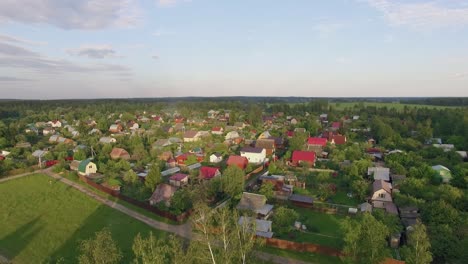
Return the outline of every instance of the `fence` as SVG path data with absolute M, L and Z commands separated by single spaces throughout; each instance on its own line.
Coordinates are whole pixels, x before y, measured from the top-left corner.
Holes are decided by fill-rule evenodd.
M 111 189 L 96 183 L 89 179 L 84 176 L 80 175 L 80 180 L 93 187 L 112 196 L 122 200 L 138 207 L 144 209 L 153 213 L 160 216 L 176 222 L 182 222 L 186 220 L 191 214 L 191 210 L 190 210 L 179 215 L 175 215 L 169 212 L 161 210 L 157 208 L 150 205 L 150 204 L 139 201 L 127 196 L 122 195 L 119 191 Z
M 302 243 L 285 240 L 274 238 L 265 238 L 266 245 L 277 248 L 295 251 L 317 253 L 326 255 L 338 257 L 344 255 L 340 250 L 336 249 L 315 244 L 307 243 Z

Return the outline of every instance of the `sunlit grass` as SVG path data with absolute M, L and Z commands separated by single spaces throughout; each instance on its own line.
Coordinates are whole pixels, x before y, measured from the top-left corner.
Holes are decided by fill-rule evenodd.
M 44 175 L 37 174 L 6 182 L 0 184 L 0 253 L 17 263 L 32 263 L 53 262 L 63 256 L 65 263 L 76 263 L 78 241 L 91 237 L 97 231 L 105 227 L 110 229 L 124 256 L 124 263 L 130 262 L 133 257 L 131 247 L 134 238 L 138 232 L 146 233 L 152 231 L 161 237 L 165 237 L 166 233 L 154 229 L 118 211 L 103 205 L 82 193 L 62 183 L 55 181 Z

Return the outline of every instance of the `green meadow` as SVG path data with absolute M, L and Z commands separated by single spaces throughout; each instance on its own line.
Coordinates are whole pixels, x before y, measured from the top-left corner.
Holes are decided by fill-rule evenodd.
M 0 254 L 12 260 L 15 264 L 28 263 L 54 263 L 61 258 L 64 263 L 76 263 L 79 254 L 78 247 L 80 241 L 92 237 L 94 233 L 106 227 L 110 229 L 113 236 L 124 256 L 123 263 L 129 263 L 133 258 L 131 247 L 135 236 L 140 232 L 145 235 L 151 231 L 163 239 L 168 234 L 152 228 L 118 211 L 103 205 L 75 189 L 41 174 L 36 174 L 0 184 Z

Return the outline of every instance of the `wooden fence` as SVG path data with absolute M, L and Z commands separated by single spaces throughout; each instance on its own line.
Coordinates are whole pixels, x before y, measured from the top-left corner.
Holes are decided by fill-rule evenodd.
M 317 253 L 326 255 L 339 257 L 344 255 L 340 250 L 320 245 L 308 243 L 302 243 L 285 240 L 274 238 L 265 238 L 266 245 L 277 248 L 295 251 L 302 252 L 306 252 Z
M 190 210 L 179 215 L 175 215 L 169 212 L 161 210 L 155 207 L 154 207 L 147 203 L 139 201 L 130 197 L 120 194 L 120 192 L 116 190 L 111 189 L 96 183 L 89 179 L 84 176 L 80 175 L 80 180 L 93 187 L 112 196 L 122 200 L 140 208 L 144 209 L 162 217 L 169 219 L 176 222 L 183 222 L 190 216 L 191 212 Z

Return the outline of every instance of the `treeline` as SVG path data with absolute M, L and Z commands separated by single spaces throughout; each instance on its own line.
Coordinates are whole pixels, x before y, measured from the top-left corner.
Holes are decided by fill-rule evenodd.
M 404 99 L 400 101 L 401 103 L 414 104 L 428 105 L 447 106 L 468 106 L 468 98 L 466 97 L 455 97 L 451 98 L 428 98 L 414 99 L 410 100 L 408 99 Z

